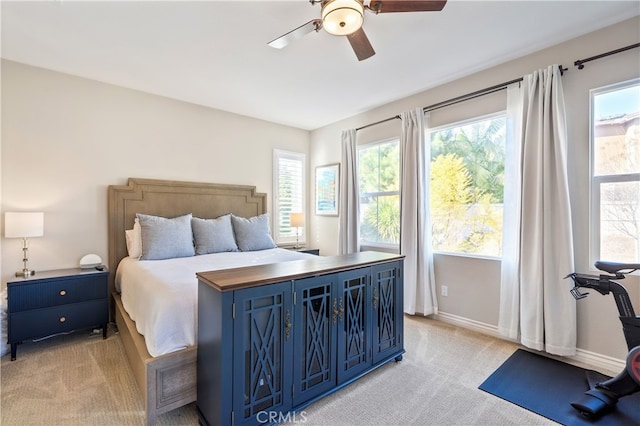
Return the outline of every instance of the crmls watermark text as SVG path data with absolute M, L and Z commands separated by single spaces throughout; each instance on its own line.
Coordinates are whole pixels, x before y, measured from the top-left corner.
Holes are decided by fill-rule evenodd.
M 306 423 L 307 419 L 305 411 L 297 412 L 289 412 L 283 413 L 279 411 L 261 411 L 256 414 L 256 420 L 260 423 L 267 423 L 271 424 L 276 423 Z

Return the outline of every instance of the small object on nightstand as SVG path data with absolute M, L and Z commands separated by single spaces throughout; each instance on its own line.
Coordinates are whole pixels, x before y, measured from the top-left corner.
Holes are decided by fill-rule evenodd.
M 74 268 L 39 272 L 37 276 L 32 276 L 7 282 L 8 343 L 11 347 L 11 361 L 16 359 L 17 345 L 27 340 L 39 340 L 59 334 L 94 327 L 101 327 L 103 339 L 107 337 L 107 329 L 109 314 L 108 270 L 100 271 L 93 268 L 89 269 Z
M 83 256 L 80 261 L 80 268 L 84 269 L 88 269 L 95 268 L 102 266 L 102 261 L 100 257 L 98 255 L 94 254 L 88 254 L 84 256 Z

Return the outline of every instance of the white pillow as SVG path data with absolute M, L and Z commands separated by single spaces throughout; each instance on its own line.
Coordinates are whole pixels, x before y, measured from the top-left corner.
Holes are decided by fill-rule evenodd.
M 269 221 L 269 217 L 267 213 L 247 219 L 233 215 L 231 217 L 236 241 L 238 248 L 242 251 L 254 251 L 274 248 L 277 247 L 270 234 Z
M 142 246 L 141 227 L 138 219 L 136 216 L 133 229 L 125 231 L 126 237 L 126 241 L 127 249 L 129 257 L 137 259 L 141 258 L 142 250 Z

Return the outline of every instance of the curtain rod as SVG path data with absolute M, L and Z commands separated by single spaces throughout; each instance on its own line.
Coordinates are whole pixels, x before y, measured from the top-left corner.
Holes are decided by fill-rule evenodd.
M 584 63 L 588 62 L 605 57 L 625 51 L 634 48 L 640 47 L 640 43 L 636 43 L 625 47 L 614 50 L 594 56 L 584 59 L 574 61 L 574 65 L 580 70 L 584 68 Z
M 523 77 L 489 87 L 463 95 L 425 107 L 423 107 L 423 112 L 431 111 L 481 96 L 499 91 L 505 89 L 509 85 L 514 83 L 521 82 Z M 357 131 L 396 119 L 400 119 L 400 115 L 397 115 L 372 123 L 363 126 L 355 129 Z
M 464 95 L 444 101 L 423 108 L 424 112 L 430 111 L 455 104 L 481 96 L 499 91 L 504 89 L 509 85 L 517 82 L 521 82 L 523 77 L 516 79 L 493 86 Z M 584 63 L 628 50 L 634 48 L 640 47 L 640 43 L 636 43 L 625 47 L 614 50 L 588 58 L 574 61 L 574 65 L 580 69 L 584 69 Z M 362 126 L 355 129 L 357 131 L 396 119 L 400 119 L 400 115 L 395 115 L 395 116 Z M 561 74 L 568 69 L 559 64 L 559 66 Z

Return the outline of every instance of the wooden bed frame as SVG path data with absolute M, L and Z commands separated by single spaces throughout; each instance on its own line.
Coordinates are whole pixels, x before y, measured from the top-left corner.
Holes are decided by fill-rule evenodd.
M 115 321 L 134 375 L 144 397 L 146 424 L 154 426 L 158 415 L 192 402 L 196 400 L 196 346 L 153 358 L 148 352 L 143 336 L 138 333 L 134 323 L 123 308 L 120 297 L 115 288 L 115 273 L 120 260 L 127 256 L 125 230 L 132 229 L 136 213 L 142 213 L 166 217 L 173 217 L 190 213 L 199 218 L 213 218 L 229 213 L 245 217 L 255 216 L 267 212 L 266 194 L 256 193 L 256 188 L 250 186 L 129 178 L 127 186 L 110 185 L 108 189 L 108 241 L 109 247 L 110 291 L 113 296 L 111 307 L 111 316 Z

